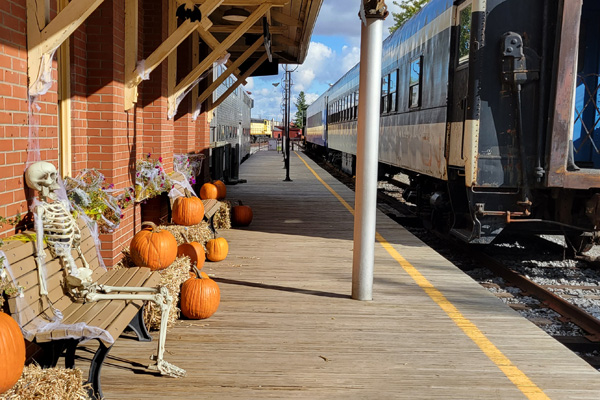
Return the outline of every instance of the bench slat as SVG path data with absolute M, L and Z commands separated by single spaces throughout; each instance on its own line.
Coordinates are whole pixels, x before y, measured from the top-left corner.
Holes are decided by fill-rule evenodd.
M 213 199 L 210 199 L 206 200 L 202 200 L 204 206 L 205 214 L 204 214 L 207 219 L 209 219 L 219 210 L 221 206 L 221 202 L 217 200 Z

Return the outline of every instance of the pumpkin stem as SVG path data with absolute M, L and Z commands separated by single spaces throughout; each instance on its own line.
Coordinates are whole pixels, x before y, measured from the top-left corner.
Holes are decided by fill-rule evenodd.
M 192 268 L 198 279 L 204 279 L 201 274 L 199 269 L 194 265 L 193 264 Z
M 157 233 L 161 232 L 161 231 L 156 224 L 150 221 L 145 221 L 141 223 L 141 226 L 142 228 L 147 225 L 151 227 L 153 233 Z
M 241 200 L 238 200 L 239 204 L 239 206 L 243 206 L 243 204 Z
M 189 239 L 185 233 L 183 232 L 180 233 L 185 243 L 190 243 Z
M 184 193 L 186 198 L 190 198 L 195 196 L 192 196 L 191 192 L 186 188 L 184 188 Z

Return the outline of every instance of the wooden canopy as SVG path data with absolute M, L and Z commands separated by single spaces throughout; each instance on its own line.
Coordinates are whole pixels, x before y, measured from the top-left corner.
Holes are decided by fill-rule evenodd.
M 163 0 L 169 4 L 169 36 L 144 60 L 138 60 L 138 24 L 140 0 L 126 0 L 125 5 L 125 89 L 124 109 L 129 110 L 137 101 L 137 87 L 163 61 L 168 58 L 169 84 L 169 116 L 174 115 L 179 101 L 191 91 L 195 97 L 194 102 L 206 100 L 219 85 L 232 74 L 236 77 L 236 81 L 225 94 L 212 105 L 217 105 L 250 76 L 277 74 L 279 63 L 294 64 L 302 63 L 306 56 L 313 28 L 323 0 Z M 44 0 L 28 0 L 29 89 L 31 97 L 40 94 L 51 66 L 47 60 L 53 53 L 85 20 L 104 0 L 60 0 L 59 14 L 51 21 L 44 21 Z M 188 75 L 182 78 L 177 78 L 177 47 L 189 36 L 197 45 L 202 41 L 211 49 L 208 55 L 201 59 L 195 51 L 194 67 Z M 230 59 L 226 62 L 227 70 L 200 95 L 193 89 L 202 75 L 218 60 L 228 55 Z M 197 6 L 201 15 L 200 20 L 177 17 L 177 9 L 183 5 L 187 8 Z M 231 14 L 243 15 L 237 18 L 227 18 Z

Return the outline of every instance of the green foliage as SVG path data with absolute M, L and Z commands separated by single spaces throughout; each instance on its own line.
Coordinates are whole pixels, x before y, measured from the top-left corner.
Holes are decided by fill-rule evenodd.
M 391 12 L 394 19 L 394 25 L 389 28 L 390 33 L 392 33 L 402 26 L 405 22 L 417 13 L 423 6 L 429 2 L 429 0 L 403 0 L 401 4 L 396 1 L 392 3 L 401 9 L 399 13 Z
M 304 118 L 308 105 L 306 102 L 305 94 L 302 90 L 298 95 L 295 104 L 297 111 L 295 115 L 293 123 L 302 130 L 304 127 Z

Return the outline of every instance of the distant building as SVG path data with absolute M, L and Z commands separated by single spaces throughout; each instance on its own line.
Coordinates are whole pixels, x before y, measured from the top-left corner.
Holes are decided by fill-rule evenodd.
M 289 134 L 290 140 L 301 140 L 302 138 L 302 129 L 299 128 L 293 125 L 290 125 L 289 130 Z M 273 133 L 273 137 L 276 138 L 280 138 L 285 134 L 284 129 L 285 127 L 281 125 L 274 127 Z

